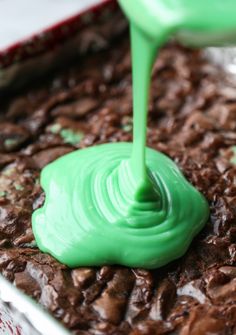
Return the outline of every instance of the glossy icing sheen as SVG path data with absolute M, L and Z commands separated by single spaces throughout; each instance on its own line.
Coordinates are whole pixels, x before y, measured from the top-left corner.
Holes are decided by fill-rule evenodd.
M 131 28 L 133 77 L 133 90 L 134 120 L 133 143 L 115 143 L 97 146 L 68 154 L 49 165 L 42 171 L 41 182 L 46 194 L 46 201 L 43 207 L 33 214 L 33 229 L 37 243 L 41 250 L 50 253 L 63 263 L 72 267 L 79 266 L 110 264 L 120 264 L 134 267 L 155 268 L 163 265 L 181 256 L 186 250 L 192 239 L 204 225 L 209 215 L 208 204 L 202 195 L 192 186 L 185 179 L 174 162 L 162 154 L 146 148 L 147 105 L 151 71 L 154 60 L 159 47 L 168 40 L 173 31 L 187 41 L 193 33 L 197 36 L 194 42 L 200 42 L 198 33 L 207 31 L 219 41 L 222 36 L 231 36 L 232 20 L 223 20 L 219 30 L 214 19 L 206 20 L 203 16 L 202 6 L 194 1 L 163 1 L 139 0 L 135 2 L 122 0 L 121 3 L 132 22 Z M 217 19 L 221 18 L 218 11 L 223 7 L 216 0 Z M 209 1 L 205 0 L 207 12 L 210 10 Z M 229 6 L 232 10 L 232 1 L 228 1 Z
M 182 255 L 188 247 L 194 235 L 199 232 L 205 222 L 208 214 L 206 202 L 199 192 L 188 183 L 174 163 L 166 156 L 151 149 L 147 149 L 147 163 L 151 182 L 155 191 L 154 194 L 143 193 L 147 198 L 139 199 L 139 195 L 134 194 L 137 186 L 130 167 L 131 143 L 115 143 L 96 146 L 71 153 L 59 159 L 45 168 L 42 173 L 41 180 L 47 196 L 44 207 L 34 212 L 34 232 L 37 238 L 38 246 L 45 252 L 49 252 L 60 261 L 72 267 L 105 264 L 121 264 L 129 266 L 151 268 L 158 267 Z

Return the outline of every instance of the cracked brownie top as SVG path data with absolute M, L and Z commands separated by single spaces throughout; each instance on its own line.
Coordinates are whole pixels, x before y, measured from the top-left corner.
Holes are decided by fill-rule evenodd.
M 0 130 L 0 267 L 1 273 L 27 294 L 33 297 L 75 334 L 117 335 L 162 334 L 200 335 L 208 334 L 235 334 L 236 313 L 236 168 L 231 162 L 232 148 L 236 143 L 236 90 L 213 66 L 203 59 L 200 51 L 191 51 L 172 44 L 164 48 L 154 66 L 148 122 L 148 145 L 170 156 L 179 166 L 188 180 L 202 192 L 209 202 L 211 210 L 210 220 L 199 236 L 195 239 L 186 255 L 181 259 L 163 268 L 153 271 L 110 266 L 99 268 L 77 268 L 72 270 L 54 260 L 51 256 L 41 253 L 37 248 L 31 228 L 31 212 L 43 204 L 44 196 L 39 183 L 40 170 L 51 161 L 71 151 L 105 142 L 132 141 L 132 116 L 130 57 L 128 37 L 124 36 L 115 45 L 111 44 L 108 50 L 88 56 L 66 71 L 58 73 L 22 93 L 1 101 Z

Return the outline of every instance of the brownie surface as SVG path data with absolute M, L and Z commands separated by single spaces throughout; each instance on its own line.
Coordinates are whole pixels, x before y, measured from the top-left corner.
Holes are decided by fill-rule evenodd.
M 209 202 L 211 214 L 206 226 L 193 242 L 185 256 L 165 267 L 152 271 L 114 266 L 110 266 L 70 269 L 38 250 L 31 229 L 31 215 L 33 210 L 40 207 L 44 201 L 44 195 L 39 182 L 40 171 L 48 163 L 68 152 L 100 143 L 132 140 L 132 110 L 130 56 L 128 36 L 123 36 L 120 40 L 113 43 L 108 50 L 81 59 L 67 71 L 56 75 L 21 94 L 1 102 L 0 131 L 0 272 L 22 290 L 35 299 L 75 334 L 113 335 L 130 334 L 170 334 L 191 335 L 216 334 L 220 335 L 236 334 L 236 168 L 230 161 L 232 154 L 231 148 L 236 144 L 236 88 L 231 84 L 210 64 L 204 60 L 200 51 L 192 51 L 172 44 L 162 49 L 154 67 L 148 121 L 148 145 L 166 154 L 174 160 L 190 182 L 202 192 Z

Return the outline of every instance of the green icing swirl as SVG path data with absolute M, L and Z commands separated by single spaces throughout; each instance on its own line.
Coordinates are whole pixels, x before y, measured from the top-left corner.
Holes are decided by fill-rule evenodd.
M 50 253 L 61 262 L 71 267 L 107 264 L 120 264 L 132 267 L 157 268 L 181 256 L 187 249 L 193 237 L 200 231 L 208 217 L 208 206 L 204 198 L 184 177 L 173 161 L 163 154 L 151 149 L 146 149 L 146 159 L 150 178 L 154 191 L 150 197 L 140 199 L 140 195 L 133 192 L 147 185 L 138 185 L 130 169 L 131 143 L 113 143 L 93 147 L 71 153 L 50 164 L 43 170 L 41 178 L 42 186 L 46 193 L 46 200 L 44 206 L 36 211 L 33 216 L 33 228 L 37 243 L 41 250 Z

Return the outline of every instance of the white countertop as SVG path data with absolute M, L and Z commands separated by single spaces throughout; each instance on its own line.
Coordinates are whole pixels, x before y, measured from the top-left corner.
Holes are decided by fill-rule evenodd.
M 103 2 L 103 0 L 0 0 L 0 50 L 3 50 L 17 42 L 27 38 L 33 34 L 37 33 L 52 25 L 78 13 L 85 10 L 93 5 L 95 5 Z

